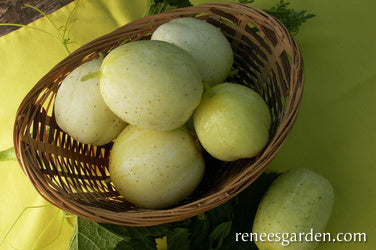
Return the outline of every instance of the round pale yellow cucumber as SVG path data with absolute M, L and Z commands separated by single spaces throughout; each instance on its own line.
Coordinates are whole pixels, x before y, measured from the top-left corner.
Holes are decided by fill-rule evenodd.
M 255 156 L 267 145 L 269 138 L 269 131 L 271 124 L 271 115 L 268 107 L 264 100 L 254 91 L 248 87 L 233 83 L 223 83 L 212 87 L 205 93 L 199 106 L 194 113 L 194 127 L 201 144 L 209 154 L 218 159 L 224 161 L 232 161 L 244 158 L 250 158 Z
M 330 182 L 322 176 L 308 169 L 301 168 L 292 170 L 283 174 L 276 179 L 269 188 L 262 199 L 255 217 L 253 227 L 253 239 L 260 250 L 267 249 L 273 250 L 280 249 L 314 249 L 323 238 L 326 226 L 329 219 L 334 201 L 334 191 Z
M 158 27 L 156 31 L 152 35 L 151 39 L 165 41 L 174 44 L 187 51 L 194 59 L 200 71 L 203 81 L 213 86 L 224 81 L 230 73 L 233 62 L 233 52 L 229 42 L 220 29 L 209 23 L 199 19 L 187 17 L 180 18 L 177 18 Z
M 79 142 L 98 146 L 106 144 L 112 141 L 125 127 L 126 123 L 116 116 L 105 103 L 100 92 L 99 82 L 99 78 L 93 78 L 86 81 L 80 80 L 85 76 L 99 70 L 103 60 L 101 58 L 92 60 L 81 65 L 75 69 L 63 80 L 57 93 L 54 105 L 54 111 L 57 123 L 61 129 Z
M 180 127 L 186 122 L 200 102 L 203 91 L 203 85 L 201 77 L 197 67 L 192 57 L 184 50 L 172 44 L 161 41 L 141 40 L 143 41 L 134 41 L 118 47 L 113 50 L 105 57 L 101 67 L 100 87 L 103 98 L 106 103 L 113 112 L 129 124 L 142 128 L 152 130 L 171 130 Z
M 173 130 L 165 131 L 146 130 L 135 126 L 129 125 L 120 134 L 116 140 L 112 148 L 109 163 L 109 170 L 113 183 L 120 193 L 129 201 L 141 207 L 152 209 L 159 209 L 168 207 L 180 201 L 190 194 L 200 183 L 204 173 L 205 167 L 205 163 L 199 145 L 189 130 L 183 126 Z

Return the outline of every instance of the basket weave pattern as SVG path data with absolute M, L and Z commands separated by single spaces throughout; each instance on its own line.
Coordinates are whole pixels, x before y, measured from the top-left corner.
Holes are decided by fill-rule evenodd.
M 17 113 L 14 131 L 14 141 L 17 157 L 23 170 L 40 194 L 53 204 L 66 211 L 97 222 L 108 223 L 131 226 L 146 226 L 177 221 L 193 216 L 213 208 L 229 200 L 248 186 L 262 173 L 283 144 L 293 125 L 299 109 L 303 88 L 303 63 L 298 46 L 288 31 L 278 20 L 263 12 L 247 5 L 235 3 L 212 3 L 174 10 L 136 20 L 81 47 L 58 64 L 39 81 L 23 100 Z M 71 71 L 84 62 L 98 57 L 100 53 L 107 53 L 121 44 L 137 40 L 150 39 L 151 33 L 160 25 L 178 17 L 194 17 L 202 19 L 220 28 L 231 43 L 234 53 L 233 73 L 227 81 L 245 85 L 257 91 L 266 101 L 272 114 L 272 124 L 269 143 L 259 155 L 251 159 L 244 159 L 229 163 L 218 161 L 205 154 L 206 164 L 206 171 L 203 181 L 194 193 L 184 201 L 169 209 L 151 210 L 136 207 L 128 202 L 120 195 L 109 179 L 108 160 L 112 144 L 99 147 L 78 143 L 57 126 L 53 112 L 53 104 L 55 96 L 61 82 Z

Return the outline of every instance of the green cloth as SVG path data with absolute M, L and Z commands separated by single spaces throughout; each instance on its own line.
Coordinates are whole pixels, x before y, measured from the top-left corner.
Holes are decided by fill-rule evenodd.
M 355 1 L 291 0 L 291 7 L 298 9 L 306 9 L 318 15 L 302 26 L 296 38 L 302 52 L 305 64 L 305 85 L 302 104 L 297 121 L 287 141 L 270 165 L 267 171 L 284 171 L 288 169 L 304 167 L 315 171 L 329 179 L 335 188 L 336 198 L 332 215 L 327 228 L 331 234 L 363 232 L 368 236 L 366 243 L 350 242 L 323 243 L 320 247 L 327 249 L 376 249 L 376 175 L 374 159 L 376 152 L 372 142 L 376 141 L 376 105 L 374 99 L 376 91 L 376 33 L 370 24 L 376 21 L 374 14 L 376 3 L 370 0 Z M 21 101 L 34 84 L 58 62 L 66 56 L 62 46 L 48 36 L 32 29 L 22 28 L 0 38 L 0 82 L 1 86 L 0 101 L 3 107 L 0 111 L 0 151 L 12 147 L 14 116 Z M 142 16 L 147 1 L 131 0 L 81 0 L 77 13 L 77 22 L 73 25 L 71 38 L 78 43 L 73 49 L 130 21 Z M 37 247 L 41 247 L 55 238 L 62 224 L 62 234 L 46 249 L 66 249 L 73 229 L 65 222 L 61 223 L 63 216 L 59 210 L 51 206 L 38 209 L 28 209 L 22 216 L 0 249 L 12 249 L 11 246 L 22 249 L 30 249 L 51 220 L 55 218 L 42 237 Z M 0 162 L 0 197 L 3 202 L 0 211 L 0 239 L 25 207 L 47 204 L 34 189 L 16 162 Z M 63 24 L 74 5 L 70 4 L 49 16 L 59 24 Z M 29 25 L 53 31 L 45 17 Z M 264 8 L 274 5 L 277 1 L 255 0 L 254 6 Z M 194 0 L 194 4 L 209 2 L 202 0 Z

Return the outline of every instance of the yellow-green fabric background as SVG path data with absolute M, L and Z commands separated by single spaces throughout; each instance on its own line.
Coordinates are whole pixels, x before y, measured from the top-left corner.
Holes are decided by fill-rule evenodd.
M 372 27 L 376 20 L 374 13 L 376 2 L 371 0 L 348 1 L 330 0 L 291 0 L 291 7 L 298 9 L 306 9 L 318 15 L 302 26 L 296 39 L 301 49 L 305 64 L 305 86 L 301 109 L 295 125 L 286 143 L 268 168 L 268 171 L 283 171 L 294 168 L 304 167 L 314 170 L 329 179 L 335 188 L 336 198 L 332 215 L 327 228 L 329 233 L 365 232 L 368 237 L 366 243 L 322 243 L 319 248 L 330 249 L 376 249 L 376 166 L 375 162 L 376 148 L 373 144 L 376 140 L 376 45 L 375 41 L 376 33 Z M 35 83 L 66 55 L 62 46 L 45 34 L 26 28 L 22 28 L 0 38 L 0 151 L 13 146 L 13 133 L 14 115 L 23 98 Z M 81 0 L 76 14 L 77 20 L 72 29 L 71 38 L 79 44 L 70 47 L 73 49 L 124 24 L 142 16 L 146 5 L 146 0 Z M 67 249 L 72 230 L 70 223 L 62 222 L 63 213 L 52 206 L 46 207 L 26 210 L 0 249 L 31 249 L 48 224 L 52 221 L 46 232 L 35 247 L 43 247 L 59 235 L 56 241 L 45 249 Z M 16 162 L 0 162 L 0 195 L 1 201 L 0 212 L 0 240 L 25 207 L 47 204 L 34 189 Z M 74 4 L 70 4 L 49 16 L 56 22 L 63 25 Z M 43 18 L 29 25 L 53 31 L 47 20 Z M 278 1 L 256 0 L 253 6 L 265 8 L 273 5 Z M 194 4 L 209 2 L 204 0 L 193 0 Z

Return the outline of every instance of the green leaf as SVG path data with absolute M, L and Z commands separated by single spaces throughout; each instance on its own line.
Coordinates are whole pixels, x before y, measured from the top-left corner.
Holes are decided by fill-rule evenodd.
M 15 153 L 15 151 L 13 147 L 11 148 L 10 148 L 6 150 L 0 152 L 0 161 L 4 161 L 17 160 Z
M 249 4 L 254 2 L 254 0 L 239 0 L 239 2 L 245 4 Z
M 148 0 L 147 2 L 147 6 L 146 11 L 144 16 L 148 16 L 164 12 L 164 11 L 171 10 L 177 8 L 181 8 L 185 7 L 192 6 L 192 5 L 189 0 Z
M 315 17 L 315 14 L 309 13 L 308 14 L 306 10 L 297 11 L 288 7 L 290 3 L 288 2 L 284 2 L 284 0 L 280 0 L 277 4 L 269 9 L 264 9 L 264 11 L 280 20 L 292 34 L 296 35 L 298 33 L 299 29 L 300 26 L 309 19 Z
M 192 6 L 191 2 L 188 0 L 154 0 L 154 1 L 156 4 L 161 3 L 167 3 L 171 6 L 175 7 L 176 8 L 180 8 L 185 7 Z
M 144 227 L 128 227 L 116 225 L 108 224 L 99 224 L 108 230 L 112 232 L 127 238 L 134 240 L 134 239 L 139 240 L 137 239 L 143 240 L 149 237 L 150 238 L 156 238 L 165 236 L 169 231 L 169 227 L 171 227 L 171 225 L 167 224 L 163 225 Z
M 144 238 L 143 240 L 139 239 L 133 239 L 130 241 L 123 241 L 119 242 L 117 246 L 116 245 L 115 250 L 141 250 L 139 249 L 146 250 L 155 250 L 157 249 L 155 240 L 151 238 Z
M 100 250 L 105 249 L 114 249 L 122 241 L 129 241 L 130 238 L 119 235 L 103 227 L 99 224 L 95 222 L 78 217 L 77 216 L 77 220 L 72 238 L 71 238 L 69 246 L 69 250 L 81 250 L 91 249 L 96 250 L 96 249 Z
M 168 232 L 167 237 L 167 246 L 169 250 L 189 250 L 190 248 L 190 242 L 189 238 L 190 234 L 189 230 L 186 228 L 181 228 L 180 227 L 173 229 L 174 230 Z
M 208 249 L 209 244 L 208 240 L 207 240 L 211 231 L 210 223 L 205 212 L 197 216 L 193 217 L 189 225 L 189 229 L 191 233 L 190 237 L 191 245 L 190 249 L 199 250 L 204 250 Z
M 128 227 L 116 225 L 108 224 L 100 224 L 108 230 L 114 233 L 121 235 L 126 238 L 130 239 L 127 241 L 120 242 L 115 249 L 130 249 L 128 250 L 135 249 L 135 250 L 142 249 L 157 249 L 155 239 L 160 238 L 166 235 L 169 231 L 170 224 L 161 225 L 145 227 Z
M 220 224 L 212 231 L 209 237 L 210 247 L 210 249 L 220 249 L 225 239 L 229 234 L 231 230 L 232 225 L 232 221 L 228 221 Z
M 211 210 L 210 210 L 206 213 L 211 226 L 213 228 L 226 221 L 232 220 L 234 216 L 233 207 L 234 200 L 230 200 L 230 201 L 223 204 Z

